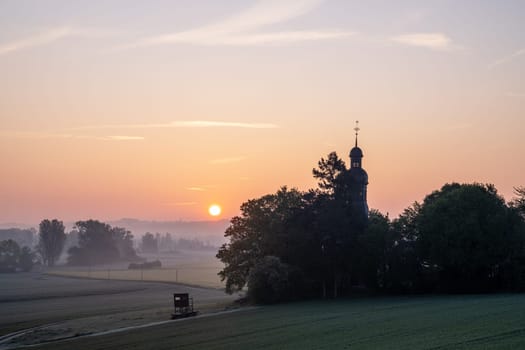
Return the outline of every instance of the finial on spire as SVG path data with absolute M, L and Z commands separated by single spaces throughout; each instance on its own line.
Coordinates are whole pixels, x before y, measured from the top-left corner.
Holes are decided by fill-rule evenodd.
M 359 126 L 359 122 L 360 121 L 356 120 L 356 127 L 354 128 L 355 132 L 355 147 L 359 146 L 358 145 L 358 133 L 360 130 Z

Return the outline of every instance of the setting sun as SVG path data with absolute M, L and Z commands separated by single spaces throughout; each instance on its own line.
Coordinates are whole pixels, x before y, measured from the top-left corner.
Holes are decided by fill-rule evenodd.
M 221 207 L 218 205 L 214 204 L 209 207 L 208 211 L 211 216 L 217 216 L 221 214 Z

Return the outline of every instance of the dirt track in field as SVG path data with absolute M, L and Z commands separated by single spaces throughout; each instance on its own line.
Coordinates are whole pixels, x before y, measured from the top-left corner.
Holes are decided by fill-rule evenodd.
M 237 297 L 227 295 L 222 290 L 191 287 L 166 283 L 79 279 L 51 276 L 37 273 L 0 274 L 0 349 L 7 349 L 22 345 L 34 344 L 52 340 L 107 331 L 119 328 L 135 326 L 169 319 L 172 309 L 172 294 L 178 292 L 188 292 L 194 298 L 195 308 L 203 313 L 214 312 L 225 309 Z M 31 330 L 11 337 L 8 335 L 26 329 Z

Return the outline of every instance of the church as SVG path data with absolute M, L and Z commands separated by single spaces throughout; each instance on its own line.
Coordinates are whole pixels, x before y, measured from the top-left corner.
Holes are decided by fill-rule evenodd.
M 368 216 L 369 210 L 367 202 L 367 195 L 368 175 L 362 166 L 363 151 L 358 146 L 358 131 L 359 133 L 358 121 L 356 121 L 355 134 L 355 145 L 351 150 L 349 155 L 350 159 L 350 167 L 347 171 L 346 177 L 349 188 L 350 196 L 350 201 L 352 209 L 352 213 L 358 217 L 360 221 L 365 222 L 368 220 Z

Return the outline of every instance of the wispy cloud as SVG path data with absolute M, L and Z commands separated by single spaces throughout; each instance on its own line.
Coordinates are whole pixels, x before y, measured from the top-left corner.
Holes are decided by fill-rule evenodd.
M 216 159 L 210 161 L 209 163 L 214 165 L 221 164 L 228 164 L 240 162 L 246 159 L 246 157 L 244 156 L 239 156 L 235 157 L 232 157 Z
M 144 136 L 132 136 L 122 135 L 108 136 L 86 135 L 80 135 L 68 133 L 42 132 L 28 131 L 1 131 L 0 135 L 8 137 L 22 138 L 35 139 L 83 139 L 100 140 L 119 141 L 123 141 L 144 140 Z
M 252 123 L 240 122 L 218 121 L 174 121 L 169 123 L 134 124 L 115 124 L 82 126 L 69 129 L 70 130 L 108 129 L 128 129 L 165 128 L 216 128 L 220 127 L 225 128 L 237 128 L 260 129 L 271 129 L 278 128 L 278 125 L 270 123 Z
M 200 192 L 206 191 L 206 189 L 202 187 L 188 187 L 187 190 L 191 191 L 195 191 Z
M 282 23 L 310 12 L 322 2 L 322 0 L 260 0 L 251 7 L 222 21 L 189 30 L 159 35 L 146 38 L 120 48 L 130 48 L 169 44 L 218 45 L 242 46 L 251 45 L 280 44 L 303 41 L 334 39 L 354 35 L 354 32 L 334 30 L 317 30 L 273 32 L 256 32 L 262 27 L 278 23 Z
M 397 43 L 410 46 L 414 46 L 421 47 L 433 50 L 449 50 L 453 48 L 452 41 L 449 37 L 442 33 L 413 33 L 411 34 L 407 34 L 396 36 L 391 38 L 391 40 Z
M 103 31 L 97 29 L 85 28 L 74 28 L 66 26 L 48 29 L 38 32 L 30 36 L 1 44 L 0 42 L 0 56 L 31 48 L 50 44 L 62 39 L 70 37 L 88 37 L 99 36 L 105 34 Z
M 516 51 L 510 55 L 504 57 L 497 60 L 489 65 L 489 69 L 490 67 L 491 69 L 503 64 L 510 62 L 519 57 L 525 55 L 525 48 L 523 48 L 521 49 Z
M 24 49 L 37 46 L 45 45 L 56 41 L 71 35 L 72 33 L 71 28 L 67 27 L 63 27 L 61 28 L 56 28 L 41 32 L 25 38 L 20 39 L 0 45 L 0 55 L 4 55 L 13 52 Z
M 288 32 L 282 32 L 246 35 L 240 35 L 223 38 L 213 44 L 218 45 L 247 46 L 254 45 L 276 44 L 275 45 L 291 43 L 301 41 L 309 41 L 330 39 L 343 38 L 354 34 L 353 32 L 339 31 L 292 31 Z
M 278 128 L 277 124 L 265 123 L 250 123 L 238 122 L 216 121 L 176 121 L 169 124 L 172 127 L 190 127 L 195 128 L 218 127 L 241 128 L 266 129 Z

